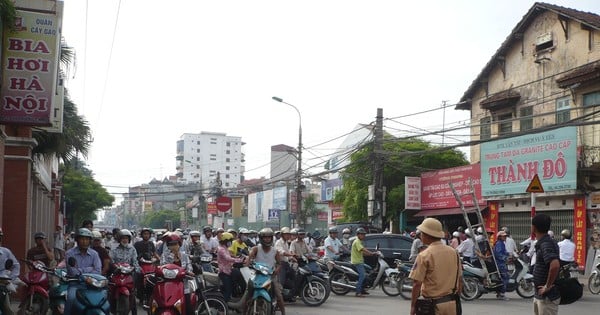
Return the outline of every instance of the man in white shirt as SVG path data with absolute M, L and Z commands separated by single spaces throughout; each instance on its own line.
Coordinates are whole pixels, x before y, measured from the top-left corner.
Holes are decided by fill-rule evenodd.
M 280 258 L 281 256 L 281 269 L 278 276 L 280 283 L 284 286 L 288 278 L 293 280 L 293 271 L 291 266 L 289 263 L 290 261 L 294 262 L 295 260 L 294 256 L 291 252 L 289 248 L 288 241 L 291 236 L 290 227 L 283 227 L 280 231 L 281 236 L 275 243 L 275 248 L 279 253 Z
M 505 242 L 506 253 L 507 252 L 509 256 L 510 257 L 518 257 L 517 245 L 513 238 L 512 238 L 509 230 L 508 227 L 502 227 L 501 231 L 504 231 L 507 235 Z
M 216 254 L 219 245 L 217 240 L 216 237 L 213 237 L 212 232 L 212 227 L 206 225 L 203 229 L 203 235 L 201 235 L 200 240 L 205 251 L 212 254 Z
M 571 240 L 572 236 L 570 230 L 564 229 L 561 233 L 563 240 L 558 242 L 559 252 L 559 258 L 561 266 L 575 261 L 574 257 L 576 246 Z
M 338 260 L 340 253 L 340 249 L 342 245 L 340 240 L 337 238 L 338 232 L 337 227 L 331 227 L 329 230 L 329 236 L 324 240 L 325 252 L 325 257 L 330 260 Z
M 465 233 L 466 237 L 465 240 L 460 243 L 456 249 L 458 253 L 462 256 L 464 261 L 471 263 L 473 259 L 477 258 L 476 257 L 474 251 L 474 246 L 475 246 L 469 230 L 468 228 Z

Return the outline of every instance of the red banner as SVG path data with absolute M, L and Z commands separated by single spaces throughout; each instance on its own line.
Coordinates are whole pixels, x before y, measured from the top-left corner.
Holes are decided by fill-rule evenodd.
M 493 233 L 494 234 L 490 237 L 490 241 L 493 245 L 496 239 L 496 234 L 498 230 L 498 226 L 499 222 L 498 214 L 499 208 L 498 209 L 499 203 L 495 201 L 496 202 L 489 202 L 489 212 L 487 218 L 485 218 L 486 231 L 492 231 Z
M 574 227 L 573 240 L 576 246 L 575 253 L 575 259 L 577 263 L 580 268 L 584 268 L 586 261 L 586 245 L 585 247 L 586 239 L 586 208 L 585 201 L 584 197 L 574 198 Z
M 216 214 L 218 213 L 217 206 L 215 202 L 211 202 L 207 203 L 207 213 L 210 214 Z
M 470 189 L 469 180 L 471 178 L 473 182 L 473 186 L 480 206 L 486 203 L 481 196 L 481 171 L 479 163 L 463 166 L 423 173 L 421 175 L 421 209 L 434 209 L 457 208 L 459 206 L 449 186 L 450 181 L 459 194 L 469 193 Z M 473 206 L 472 199 L 465 196 L 462 202 L 468 207 Z
M 321 221 L 327 221 L 328 219 L 328 213 L 326 212 L 319 212 L 317 215 L 318 220 Z

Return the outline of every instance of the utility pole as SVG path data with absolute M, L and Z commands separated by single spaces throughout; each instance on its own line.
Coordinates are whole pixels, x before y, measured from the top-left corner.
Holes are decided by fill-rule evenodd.
M 447 100 L 443 100 L 442 102 L 443 114 L 443 119 L 442 136 L 442 146 L 446 145 L 445 144 L 445 109 L 448 101 Z
M 372 213 L 372 217 L 373 225 L 381 227 L 382 231 L 385 230 L 385 218 L 386 214 L 385 203 L 385 187 L 383 187 L 383 169 L 384 167 L 383 158 L 381 154 L 383 150 L 383 109 L 378 107 L 375 125 L 373 132 L 374 134 L 373 149 L 373 183 L 372 196 L 369 196 L 369 199 L 374 198 L 369 201 L 373 210 Z

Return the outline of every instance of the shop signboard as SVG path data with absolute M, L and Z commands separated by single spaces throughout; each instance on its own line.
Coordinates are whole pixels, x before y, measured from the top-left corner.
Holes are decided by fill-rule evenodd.
M 476 197 L 477 195 L 478 204 L 482 205 L 486 203 L 481 197 L 481 187 L 480 182 L 481 174 L 479 164 L 471 164 L 457 167 L 427 172 L 421 174 L 421 209 L 440 209 L 455 208 L 459 207 L 457 202 L 449 185 L 450 181 L 459 194 L 467 193 L 471 190 L 470 181 L 472 181 Z M 463 201 L 466 207 L 470 207 L 474 206 L 471 198 L 465 197 Z
M 504 195 L 523 194 L 536 174 L 539 176 L 545 192 L 572 190 L 576 189 L 576 181 L 577 131 L 576 127 L 564 127 L 543 132 L 482 143 L 481 148 L 481 184 L 483 197 Z
M 572 239 L 576 246 L 575 253 L 575 260 L 579 266 L 585 267 L 586 263 L 586 250 L 587 252 L 586 243 L 586 214 L 585 197 L 579 197 L 574 199 L 574 216 L 573 220 L 574 226 L 574 230 L 572 235 Z

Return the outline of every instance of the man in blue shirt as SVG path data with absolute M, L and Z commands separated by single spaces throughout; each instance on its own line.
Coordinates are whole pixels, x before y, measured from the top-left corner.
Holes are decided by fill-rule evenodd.
M 77 246 L 70 249 L 66 252 L 65 257 L 67 264 L 67 277 L 76 277 L 84 273 L 101 274 L 102 265 L 98 253 L 89 247 L 93 236 L 91 231 L 85 228 L 80 228 L 77 232 L 75 239 L 77 243 Z M 69 286 L 67 297 L 67 301 L 65 309 L 65 314 L 71 314 L 70 310 L 73 302 L 76 298 L 76 290 L 83 287 L 77 282 L 72 282 Z M 76 262 L 75 266 L 70 266 L 69 261 L 72 257 Z

